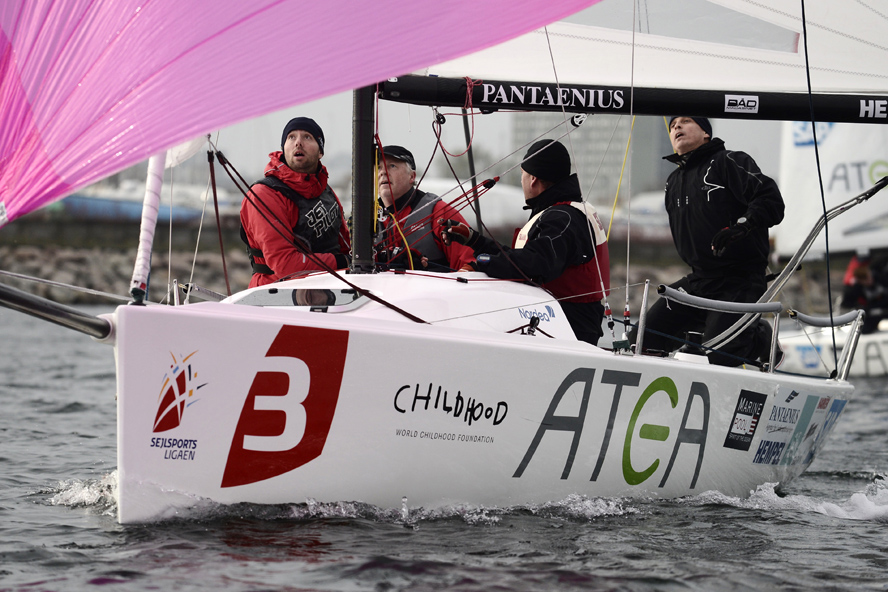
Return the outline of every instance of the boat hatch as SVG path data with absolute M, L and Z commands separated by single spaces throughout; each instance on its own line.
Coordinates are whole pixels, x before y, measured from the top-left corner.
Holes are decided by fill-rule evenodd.
M 312 312 L 321 312 L 338 313 L 352 311 L 369 302 L 370 298 L 358 294 L 356 290 L 348 288 L 343 289 L 289 288 L 270 287 L 266 289 L 250 291 L 231 303 L 236 304 L 259 306 L 290 306 L 309 307 Z

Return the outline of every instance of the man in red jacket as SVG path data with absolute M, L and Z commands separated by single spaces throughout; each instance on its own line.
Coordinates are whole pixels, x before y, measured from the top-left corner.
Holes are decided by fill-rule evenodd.
M 324 135 L 317 123 L 310 118 L 298 117 L 289 121 L 284 128 L 281 140 L 282 151 L 272 152 L 263 178 L 252 185 L 250 193 L 241 205 L 241 236 L 247 244 L 253 272 L 249 287 L 256 287 L 316 270 L 345 268 L 349 263 L 350 240 L 343 209 L 337 197 L 328 184 L 328 173 L 320 161 L 324 153 Z
M 381 214 L 381 236 L 377 241 L 377 261 L 406 269 L 425 269 L 429 271 L 457 271 L 467 267 L 474 258 L 472 250 L 457 243 L 445 244 L 441 237 L 442 228 L 437 222 L 442 219 L 453 219 L 466 223 L 458 211 L 434 194 L 421 191 L 415 184 L 416 180 L 415 162 L 412 152 L 400 146 L 384 146 L 379 156 L 379 196 L 383 206 Z

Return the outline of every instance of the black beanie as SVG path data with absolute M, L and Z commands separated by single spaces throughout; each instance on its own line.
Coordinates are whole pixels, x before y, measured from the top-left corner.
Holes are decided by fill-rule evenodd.
M 292 131 L 299 130 L 309 132 L 315 139 L 319 146 L 321 154 L 324 154 L 324 136 L 322 131 L 318 124 L 313 119 L 305 117 L 298 117 L 290 120 L 286 125 L 283 131 L 281 142 L 281 148 L 283 149 L 288 136 Z
M 548 182 L 558 182 L 570 176 L 571 164 L 569 152 L 564 145 L 559 142 L 548 139 L 544 139 L 536 142 L 530 147 L 525 155 L 521 168 L 529 174 Z
M 706 134 L 711 138 L 713 137 L 712 126 L 708 118 L 687 116 L 697 123 Z M 669 127 L 671 130 L 671 125 L 675 118 L 681 117 L 683 116 L 672 116 L 669 122 Z

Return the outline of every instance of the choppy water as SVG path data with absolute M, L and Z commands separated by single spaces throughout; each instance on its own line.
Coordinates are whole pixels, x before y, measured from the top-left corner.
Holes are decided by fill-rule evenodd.
M 166 523 L 122 527 L 115 521 L 116 450 L 113 351 L 80 334 L 0 308 L 0 580 L 0 591 L 11 590 L 174 590 L 635 590 L 888 590 L 888 380 L 863 382 L 822 453 L 805 474 L 780 494 L 766 486 L 746 500 L 711 492 L 680 501 L 603 500 L 573 497 L 540 506 L 484 509 L 461 507 L 430 513 L 416 510 L 384 509 L 350 503 L 265 506 L 208 507 Z

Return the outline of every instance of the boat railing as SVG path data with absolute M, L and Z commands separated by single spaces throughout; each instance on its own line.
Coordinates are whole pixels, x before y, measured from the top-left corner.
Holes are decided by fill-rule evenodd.
M 709 299 L 691 295 L 664 285 L 658 285 L 657 292 L 663 297 L 685 305 L 703 309 L 741 314 L 759 315 L 769 313 L 774 315 L 771 347 L 767 371 L 773 373 L 775 368 L 775 359 L 778 349 L 779 314 L 785 310 L 781 302 L 772 302 L 742 303 Z M 856 310 L 841 315 L 825 316 L 805 314 L 793 309 L 788 309 L 787 314 L 793 319 L 814 327 L 836 327 L 851 324 L 833 377 L 843 381 L 847 379 L 860 336 L 864 314 L 863 310 Z M 727 343 L 740 332 L 726 338 L 722 343 Z M 746 327 L 740 327 L 741 331 Z
M 837 363 L 835 377 L 841 380 L 847 379 L 862 329 L 862 325 L 865 314 L 863 310 L 853 310 L 842 315 L 808 315 L 790 308 L 787 312 L 790 318 L 813 327 L 828 328 L 833 328 L 846 325 L 850 323 L 851 327 L 845 340 L 841 355 Z
M 657 289 L 658 294 L 670 300 L 692 307 L 708 310 L 755 315 L 753 319 L 762 314 L 770 313 L 774 315 L 769 361 L 765 370 L 770 373 L 774 372 L 777 348 L 778 316 L 784 309 L 781 302 L 767 302 L 747 303 L 709 299 L 692 295 L 661 284 Z M 723 341 L 723 344 L 728 342 L 738 334 L 735 334 Z

